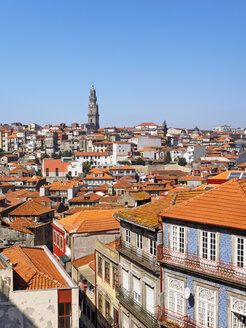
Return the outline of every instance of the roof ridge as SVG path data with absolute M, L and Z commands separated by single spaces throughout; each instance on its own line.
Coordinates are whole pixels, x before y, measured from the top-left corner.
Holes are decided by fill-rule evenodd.
M 241 185 L 242 184 L 240 183 L 244 181 L 240 181 L 237 179 L 232 179 L 233 182 L 236 182 L 236 184 L 240 192 L 244 197 L 245 202 L 246 200 L 246 193 L 242 187 Z
M 35 272 L 32 277 L 38 272 L 38 269 L 37 268 L 26 253 L 25 253 L 23 249 L 25 247 L 23 246 L 16 246 L 17 251 L 20 253 L 21 253 L 21 254 L 30 265 Z M 29 279 L 29 280 L 30 281 L 32 278 Z
M 164 210 L 165 211 L 170 209 L 168 208 L 174 207 L 172 206 L 178 207 L 182 205 L 184 205 L 192 201 L 193 200 L 198 198 L 202 196 L 207 194 L 207 193 L 211 192 L 217 188 L 215 186 L 215 188 L 207 190 L 204 191 L 204 192 L 197 195 L 193 197 L 188 199 L 185 201 L 178 203 L 180 204 L 175 204 L 175 203 Z M 178 197 L 175 197 L 175 201 L 176 203 L 176 198 Z M 186 191 L 189 192 L 191 191 Z M 178 194 L 177 192 L 176 194 Z

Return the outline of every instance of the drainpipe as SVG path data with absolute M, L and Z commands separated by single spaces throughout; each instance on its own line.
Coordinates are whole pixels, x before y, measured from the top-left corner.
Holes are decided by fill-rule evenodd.
M 94 290 L 95 294 L 95 327 L 97 328 L 97 277 L 96 270 L 97 272 L 96 265 L 96 252 L 94 249 L 94 253 L 95 269 L 95 286 Z

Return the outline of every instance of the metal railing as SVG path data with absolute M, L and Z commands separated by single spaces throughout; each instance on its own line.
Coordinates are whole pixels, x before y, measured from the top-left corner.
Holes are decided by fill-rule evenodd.
M 126 242 L 120 238 L 120 239 L 117 246 L 117 250 L 124 255 L 125 255 L 134 261 L 147 268 L 153 272 L 158 273 L 159 273 L 160 269 L 159 264 L 157 261 L 157 257 L 156 256 L 143 251 L 135 246 L 131 245 L 130 243 Z
M 207 328 L 207 326 L 205 326 L 199 323 L 192 319 L 188 316 L 186 316 L 176 313 L 165 308 L 160 306 L 158 306 L 158 321 L 163 325 L 168 328 L 195 328 Z
M 119 301 L 120 304 L 122 305 L 130 312 L 142 323 L 147 327 L 150 327 L 155 328 L 159 327 L 158 321 L 156 316 L 148 311 L 142 307 L 142 305 L 135 300 L 134 299 L 130 294 L 130 293 L 123 289 L 124 288 L 119 287 L 118 289 L 117 287 L 117 297 Z
M 220 261 L 215 261 L 211 260 L 192 254 L 178 252 L 168 248 L 163 247 L 163 245 L 157 245 L 157 259 L 158 261 L 173 265 L 187 269 L 216 277 L 234 282 L 245 284 L 246 282 L 246 268 L 240 267 L 230 262 Z

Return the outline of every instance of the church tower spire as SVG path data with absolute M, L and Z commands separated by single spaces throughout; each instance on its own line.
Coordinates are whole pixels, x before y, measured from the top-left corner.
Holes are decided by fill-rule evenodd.
M 92 84 L 92 88 L 90 90 L 89 102 L 88 109 L 88 123 L 90 127 L 91 130 L 97 130 L 99 127 L 99 116 L 97 100 L 96 93 L 94 86 Z

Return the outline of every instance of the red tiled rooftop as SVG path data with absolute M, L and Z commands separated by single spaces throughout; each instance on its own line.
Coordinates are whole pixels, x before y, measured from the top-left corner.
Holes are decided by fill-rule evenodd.
M 50 259 L 43 248 L 35 247 L 31 247 L 18 246 L 9 248 L 3 250 L 3 254 L 9 258 L 10 263 L 14 264 L 13 268 L 16 273 L 14 284 L 14 290 L 33 290 L 42 289 L 57 288 L 68 287 L 67 283 L 60 273 L 58 269 L 55 265 Z

